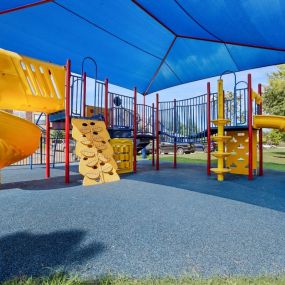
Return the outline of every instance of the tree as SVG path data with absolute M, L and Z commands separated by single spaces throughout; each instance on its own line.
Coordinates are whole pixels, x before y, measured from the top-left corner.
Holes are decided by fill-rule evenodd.
M 53 140 L 58 139 L 56 140 L 60 140 L 64 139 L 65 135 L 64 131 L 60 130 L 52 130 L 51 133 L 51 135 L 50 135 Z
M 263 98 L 263 105 L 265 113 L 276 115 L 285 116 L 285 65 L 279 65 L 277 71 L 268 76 L 269 85 L 265 87 Z M 285 141 L 285 134 L 277 130 L 271 130 L 268 136 L 268 141 L 272 143 L 278 145 L 281 141 Z
M 263 97 L 263 106 L 266 113 L 276 115 L 285 116 L 285 65 L 280 65 L 279 67 L 278 65 L 278 70 L 269 75 L 268 82 L 269 80 L 269 85 L 265 87 L 265 91 Z
M 276 130 L 271 130 L 267 137 L 267 142 L 274 145 L 279 145 L 282 140 L 282 133 L 280 131 Z

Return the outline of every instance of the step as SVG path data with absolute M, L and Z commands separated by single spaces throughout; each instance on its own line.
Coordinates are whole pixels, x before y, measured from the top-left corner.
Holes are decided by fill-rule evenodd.
M 231 171 L 231 169 L 225 168 L 211 168 L 210 170 L 215 173 L 217 174 L 230 173 Z
M 217 120 L 212 120 L 211 122 L 218 126 L 224 126 L 232 121 L 228 119 L 215 119 Z
M 222 158 L 227 157 L 231 155 L 231 153 L 219 152 L 215 152 L 211 154 L 217 158 Z
M 229 136 L 220 136 L 216 135 L 218 136 L 212 136 L 212 140 L 219 142 L 220 141 L 224 141 L 224 142 L 229 140 L 233 137 Z

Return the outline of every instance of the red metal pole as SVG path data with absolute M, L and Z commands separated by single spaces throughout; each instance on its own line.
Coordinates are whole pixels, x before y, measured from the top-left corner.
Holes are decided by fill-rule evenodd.
M 135 86 L 134 91 L 134 115 L 133 122 L 134 126 L 133 135 L 133 156 L 134 154 L 133 169 L 134 173 L 138 172 L 137 171 L 137 89 Z
M 211 174 L 210 167 L 211 169 L 211 114 L 210 110 L 211 102 L 211 97 L 210 82 L 208 82 L 207 85 L 207 175 L 210 176 Z
M 109 84 L 107 77 L 105 80 L 105 102 L 104 115 L 106 128 L 108 128 L 108 123 L 109 125 L 108 118 L 108 93 L 109 95 L 108 88 L 108 82 Z
M 253 136 L 252 117 L 252 81 L 251 74 L 248 74 L 248 180 L 252 180 L 253 178 L 253 157 L 252 152 L 253 140 Z
M 174 153 L 173 168 L 176 168 L 177 166 L 177 143 L 176 132 L 177 134 L 176 126 L 177 122 L 176 117 L 176 99 L 174 99 L 174 107 L 173 105 L 174 111 L 174 121 L 173 119 L 174 125 Z
M 259 176 L 263 176 L 263 131 L 261 127 L 259 130 Z M 262 85 L 260 84 L 258 84 L 258 93 L 261 97 L 262 95 Z M 263 110 L 262 109 L 262 99 L 259 105 L 259 115 L 262 115 Z
M 156 170 L 159 170 L 160 165 L 159 164 L 159 95 L 157 92 L 156 97 Z
M 70 180 L 70 163 L 69 159 L 70 141 L 70 86 L 71 66 L 71 61 L 67 59 L 66 68 L 65 89 L 65 183 L 69 184 Z
M 155 126 L 154 119 L 155 121 L 154 112 L 154 103 L 152 103 L 152 131 L 153 135 L 152 144 L 152 166 L 156 165 L 155 164 L 155 144 L 154 140 L 155 134 Z
M 86 81 L 87 79 L 86 72 L 84 72 L 83 77 L 83 117 L 86 117 L 86 86 L 87 82 Z
M 50 123 L 49 114 L 46 114 L 46 178 L 49 178 L 50 176 Z

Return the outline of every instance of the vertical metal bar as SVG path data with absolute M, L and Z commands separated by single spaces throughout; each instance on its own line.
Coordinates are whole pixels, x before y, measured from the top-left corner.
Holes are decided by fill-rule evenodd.
M 114 99 L 114 94 L 112 93 L 110 93 L 111 106 L 110 110 L 111 108 L 111 125 L 112 129 L 114 125 L 114 101 L 113 103 Z
M 71 67 L 71 63 L 70 59 L 68 59 L 66 64 L 66 68 L 65 89 L 65 138 L 65 183 L 69 184 L 70 180 L 70 162 L 69 158 L 70 142 L 70 85 Z
M 108 123 L 109 125 L 108 118 L 108 114 L 109 116 L 108 111 L 108 78 L 106 78 L 105 81 L 105 101 L 104 106 L 105 104 L 104 109 L 104 115 L 106 128 L 108 128 Z
M 33 167 L 33 156 L 32 154 L 29 158 L 30 162 L 30 168 L 32 171 Z
M 252 180 L 253 178 L 253 157 L 252 153 L 253 141 L 253 137 L 252 118 L 252 81 L 251 74 L 248 74 L 248 180 Z
M 137 89 L 135 86 L 134 91 L 134 115 L 133 122 L 134 126 L 133 131 L 133 156 L 134 154 L 133 169 L 134 173 L 138 172 L 137 171 Z
M 159 140 L 159 95 L 157 92 L 156 97 L 156 170 L 159 170 Z
M 50 123 L 49 114 L 46 114 L 46 178 L 49 178 L 50 176 Z
M 211 174 L 210 167 L 211 169 L 211 114 L 210 109 L 211 97 L 210 82 L 208 82 L 207 85 L 207 175 L 210 176 Z
M 84 72 L 83 77 L 83 109 L 82 111 L 83 117 L 86 117 L 86 88 L 87 84 L 86 80 L 87 80 L 86 72 Z
M 259 176 L 263 176 L 263 131 L 261 127 L 259 130 Z M 258 93 L 261 97 L 262 95 L 262 85 L 260 84 L 258 84 Z M 261 115 L 262 115 L 263 110 L 262 109 L 262 99 L 259 105 L 259 110 L 258 114 Z
M 155 164 L 155 139 L 154 141 L 155 134 L 155 114 L 154 103 L 152 103 L 152 136 L 153 134 L 152 143 L 152 166 L 156 165 Z
M 146 109 L 145 111 L 146 107 L 146 97 L 147 96 L 143 95 L 143 107 L 142 122 L 142 132 L 145 133 L 145 129 L 146 127 L 145 125 L 146 121 L 146 117 L 145 119 L 146 115 Z
M 41 133 L 40 142 L 40 163 L 42 166 L 43 162 L 43 158 L 42 160 L 43 152 L 43 147 L 42 149 L 43 139 L 42 135 Z
M 173 167 L 176 168 L 177 166 L 177 122 L 176 105 L 176 100 L 175 98 L 173 104 L 174 112 L 174 117 L 173 121 L 174 125 L 174 154 Z

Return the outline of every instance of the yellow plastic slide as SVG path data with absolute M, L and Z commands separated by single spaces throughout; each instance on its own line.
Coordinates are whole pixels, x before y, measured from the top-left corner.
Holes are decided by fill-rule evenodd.
M 266 115 L 255 115 L 253 119 L 253 127 L 256 128 L 269 128 L 278 129 L 282 131 L 285 131 L 285 116 Z
M 40 139 L 41 133 L 40 129 L 34 124 L 24 119 L 15 116 L 3 111 L 0 111 L 0 169 L 4 167 L 14 163 L 27 157 L 34 153 L 39 146 Z
M 65 105 L 65 70 L 64 66 L 60 66 L 23 56 L 6 50 L 0 49 L 0 109 L 5 110 L 12 110 L 50 113 L 59 111 L 64 109 Z M 40 129 L 32 123 L 26 120 L 17 117 L 5 112 L 0 111 L 0 169 L 14 163 L 31 155 L 38 148 L 40 140 Z

